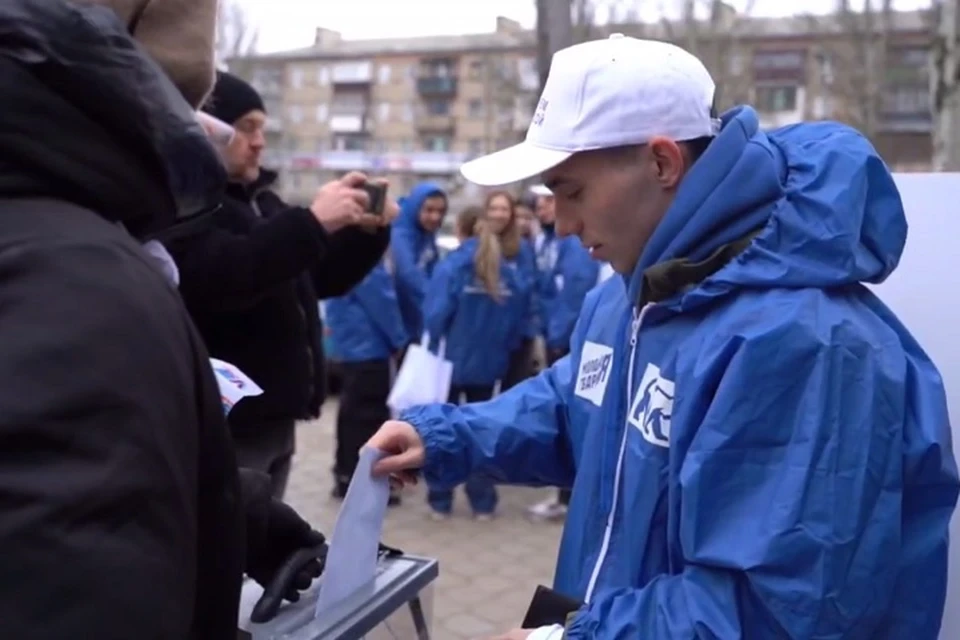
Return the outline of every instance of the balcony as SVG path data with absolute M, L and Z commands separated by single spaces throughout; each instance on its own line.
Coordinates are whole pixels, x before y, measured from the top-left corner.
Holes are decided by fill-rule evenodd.
M 370 124 L 370 118 L 364 113 L 340 114 L 334 113 L 330 118 L 328 122 L 330 131 L 334 133 L 359 133 L 368 131 Z
M 425 96 L 451 96 L 457 93 L 458 83 L 456 77 L 435 75 L 436 76 L 422 76 L 417 79 L 417 89 L 420 95 Z
M 335 85 L 357 85 L 368 84 L 373 81 L 373 65 L 371 61 L 341 63 L 333 66 L 331 70 L 331 82 Z
M 450 132 L 454 130 L 456 123 L 455 117 L 450 114 L 435 114 L 428 112 L 421 112 L 417 114 L 416 123 L 416 127 L 419 131 L 432 132 Z

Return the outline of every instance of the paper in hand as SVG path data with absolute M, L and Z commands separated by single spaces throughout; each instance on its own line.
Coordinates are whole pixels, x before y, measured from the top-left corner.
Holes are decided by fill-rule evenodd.
M 235 404 L 245 397 L 257 396 L 262 394 L 263 390 L 236 366 L 221 360 L 209 358 L 217 381 L 225 414 L 229 413 Z
M 364 589 L 373 589 L 377 568 L 379 545 L 389 497 L 389 480 L 385 477 L 374 477 L 372 473 L 374 465 L 385 453 L 365 446 L 360 452 L 358 464 L 339 512 L 330 541 L 322 583 L 316 607 L 316 615 L 321 614 Z

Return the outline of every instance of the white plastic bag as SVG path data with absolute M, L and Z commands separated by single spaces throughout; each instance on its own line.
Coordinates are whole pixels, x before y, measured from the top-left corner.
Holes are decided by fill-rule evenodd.
M 429 350 L 429 335 L 424 333 L 421 343 L 412 345 L 408 349 L 394 381 L 387 403 L 394 415 L 411 407 L 426 404 L 446 402 L 450 391 L 453 369 L 452 362 L 445 359 L 445 340 L 441 338 L 436 355 Z

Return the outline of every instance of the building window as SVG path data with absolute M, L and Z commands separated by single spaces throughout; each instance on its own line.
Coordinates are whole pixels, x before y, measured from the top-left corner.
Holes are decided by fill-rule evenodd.
M 332 150 L 339 151 L 366 151 L 368 147 L 368 137 L 359 135 L 340 135 L 333 138 L 331 146 Z
M 436 135 L 434 136 L 427 136 L 422 139 L 423 150 L 429 152 L 448 152 L 451 147 L 451 141 L 450 136 Z
M 886 115 L 929 115 L 931 111 L 931 102 L 929 89 L 925 86 L 906 86 L 902 87 L 892 87 L 885 90 L 883 97 L 883 110 Z
M 386 84 L 390 82 L 391 76 L 391 66 L 387 64 L 381 64 L 378 69 L 379 83 Z
M 797 86 L 761 86 L 755 88 L 755 106 L 759 112 L 764 113 L 793 112 L 797 110 Z
M 758 81 L 793 81 L 797 84 L 802 84 L 805 79 L 806 62 L 807 54 L 805 50 L 759 50 L 754 52 L 752 62 L 754 79 Z
M 316 119 L 318 123 L 325 123 L 328 118 L 328 104 L 319 104 L 316 108 Z
M 429 115 L 438 116 L 442 116 L 449 115 L 450 109 L 450 100 L 430 100 L 426 102 L 426 111 Z
M 474 118 L 483 118 L 485 110 L 483 101 L 479 99 L 471 99 L 468 104 L 468 113 L 469 117 Z
M 290 71 L 290 82 L 291 86 L 295 89 L 300 89 L 303 85 L 303 73 L 301 67 L 293 66 Z
M 378 115 L 379 120 L 384 121 L 388 120 L 390 116 L 390 104 L 386 102 L 383 102 L 378 105 L 379 112 Z
M 468 73 L 468 77 L 475 80 L 479 80 L 483 78 L 485 65 L 483 60 L 479 59 L 473 60 L 469 63 Z
M 288 116 L 292 123 L 298 124 L 301 123 L 303 119 L 303 113 L 302 108 L 298 105 L 291 105 L 288 110 Z
M 324 86 L 329 83 L 329 71 L 326 66 L 322 66 L 317 69 L 316 76 L 318 85 Z

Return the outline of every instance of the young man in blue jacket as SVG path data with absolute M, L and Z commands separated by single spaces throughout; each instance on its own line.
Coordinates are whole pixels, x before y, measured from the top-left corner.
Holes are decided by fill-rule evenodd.
M 390 415 L 387 403 L 392 381 L 393 359 L 406 345 L 408 341 L 398 303 L 389 259 L 384 259 L 355 287 L 345 295 L 326 302 L 326 317 L 332 340 L 337 347 L 341 363 L 341 390 L 336 427 L 335 480 L 333 493 L 336 498 L 344 498 L 357 465 L 360 448 Z M 399 496 L 395 492 L 391 497 L 391 504 L 399 504 Z
M 419 342 L 423 330 L 423 311 L 424 293 L 435 265 L 439 257 L 436 238 L 448 209 L 447 195 L 438 184 L 423 181 L 415 186 L 408 195 L 399 201 L 400 212 L 392 227 L 391 250 L 394 263 L 397 294 L 405 328 L 410 342 Z
M 462 167 L 467 179 L 484 184 L 511 182 L 539 172 L 556 197 L 558 233 L 575 236 L 620 274 L 588 294 L 572 339 L 570 356 L 490 402 L 460 407 L 426 405 L 384 425 L 370 444 L 388 452 L 376 471 L 409 480 L 417 468 L 431 481 L 458 482 L 471 473 L 489 471 L 512 483 L 562 485 L 575 479 L 554 585 L 557 591 L 584 603 L 561 624 L 507 632 L 508 639 L 842 638 L 851 639 L 937 638 L 945 601 L 949 521 L 959 494 L 944 392 L 939 372 L 907 330 L 863 283 L 881 282 L 895 269 L 906 241 L 907 221 L 892 176 L 869 142 L 855 130 L 833 122 L 811 122 L 763 132 L 754 109 L 743 106 L 713 117 L 714 83 L 700 60 L 672 44 L 615 36 L 558 51 L 524 143 Z

